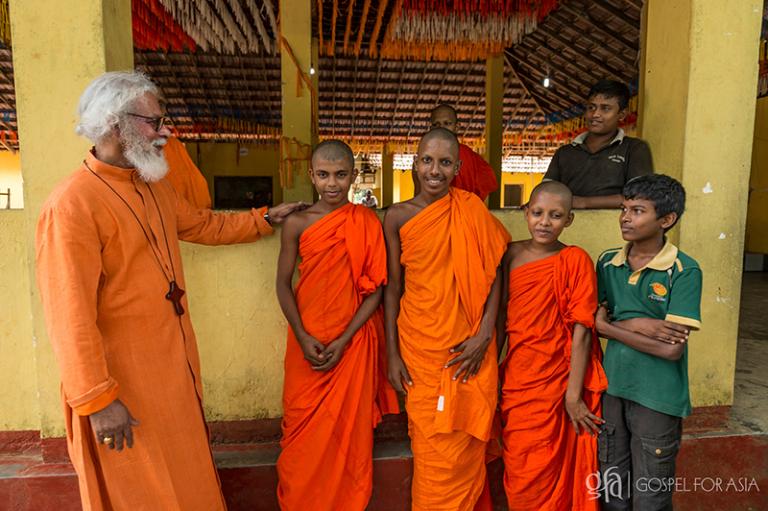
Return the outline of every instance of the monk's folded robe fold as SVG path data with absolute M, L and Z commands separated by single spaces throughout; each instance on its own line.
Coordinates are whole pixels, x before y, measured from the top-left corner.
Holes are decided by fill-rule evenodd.
M 599 510 L 599 500 L 588 492 L 589 478 L 598 471 L 597 438 L 586 432 L 577 435 L 565 408 L 564 401 L 570 372 L 573 327 L 577 323 L 594 330 L 594 315 L 597 308 L 596 278 L 591 259 L 582 249 L 570 246 L 551 256 L 519 266 L 510 272 L 507 314 L 508 352 L 502 366 L 502 408 L 505 470 L 504 484 L 511 510 Z M 602 352 L 598 339 L 593 333 L 590 356 L 586 368 L 582 398 L 591 413 L 600 416 L 600 398 L 608 383 L 601 365 Z
M 285 358 L 284 406 L 282 451 L 277 466 L 279 477 L 278 496 L 283 510 L 313 509 L 319 511 L 365 510 L 372 492 L 372 469 L 373 429 L 385 414 L 398 412 L 397 398 L 386 377 L 382 313 L 380 307 L 354 335 L 337 366 L 326 372 L 313 370 L 304 355 L 290 327 Z M 386 253 L 381 225 L 375 213 L 364 206 L 348 204 L 328 214 L 306 229 L 299 239 L 300 277 L 295 290 L 296 301 L 304 328 L 312 337 L 327 345 L 342 334 L 365 298 L 387 282 Z
M 397 323 L 400 339 L 400 353 L 413 380 L 413 386 L 408 388 L 406 404 L 414 459 L 414 471 L 412 487 L 412 510 L 442 510 L 461 511 L 474 509 L 486 483 L 485 454 L 497 401 L 497 353 L 495 341 L 490 343 L 478 373 L 465 383 L 451 378 L 458 367 L 444 368 L 445 364 L 455 356 L 450 350 L 478 332 L 485 305 L 499 265 L 510 238 L 507 232 L 474 194 L 452 187 L 449 193 L 423 209 L 400 228 L 401 263 L 405 270 L 405 284 Z

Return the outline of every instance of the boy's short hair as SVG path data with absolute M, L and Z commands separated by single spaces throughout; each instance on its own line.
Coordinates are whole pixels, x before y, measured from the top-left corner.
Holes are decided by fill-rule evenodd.
M 665 230 L 671 229 L 681 217 L 685 209 L 686 191 L 680 182 L 669 176 L 661 174 L 650 174 L 636 177 L 630 180 L 624 185 L 622 193 L 626 200 L 639 199 L 647 200 L 653 203 L 658 218 L 673 212 L 677 214 L 677 221 Z
M 331 161 L 346 160 L 352 170 L 354 169 L 355 163 L 355 158 L 352 150 L 349 145 L 342 141 L 337 139 L 330 139 L 322 142 L 317 145 L 312 152 L 311 159 L 313 162 L 316 155 L 327 159 Z
M 629 89 L 626 84 L 618 81 L 605 79 L 599 81 L 592 86 L 588 94 L 587 99 L 597 95 L 602 95 L 608 98 L 616 98 L 619 106 L 620 110 L 627 108 L 629 103 L 630 95 Z

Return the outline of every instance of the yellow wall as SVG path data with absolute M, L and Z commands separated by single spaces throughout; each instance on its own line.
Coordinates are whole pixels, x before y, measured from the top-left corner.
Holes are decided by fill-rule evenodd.
M 504 205 L 504 200 L 505 196 L 504 191 L 504 186 L 515 184 L 523 186 L 523 205 L 527 202 L 534 187 L 540 183 L 543 179 L 544 174 L 540 173 L 508 172 L 502 172 L 501 174 L 502 180 L 500 188 L 500 204 Z
M 750 252 L 768 254 L 768 96 L 757 100 L 750 181 L 750 189 L 745 240 L 746 250 Z
M 59 375 L 46 334 L 42 311 L 34 281 L 34 232 L 41 205 L 55 185 L 79 165 L 90 143 L 74 134 L 76 106 L 81 93 L 92 79 L 108 70 L 133 69 L 133 51 L 131 31 L 131 0 L 82 0 L 66 3 L 66 9 L 59 0 L 26 0 L 11 2 L 10 17 L 13 40 L 13 60 L 22 172 L 24 179 L 24 226 L 21 233 L 25 249 L 27 272 L 19 275 L 27 280 L 28 295 L 16 299 L 27 301 L 32 313 L 31 327 L 34 340 L 40 427 L 44 436 L 61 436 L 64 432 L 59 391 Z M 20 315 L 18 320 L 23 321 L 30 315 Z M 0 408 L 0 416 L 10 413 Z
M 716 2 L 709 0 L 647 0 L 645 53 L 641 87 L 642 100 L 643 136 L 651 146 L 657 170 L 679 178 L 687 190 L 687 209 L 677 236 L 682 250 L 697 259 L 703 270 L 702 330 L 692 337 L 689 349 L 691 391 L 697 404 L 732 404 L 737 342 L 747 196 L 754 123 L 759 35 L 763 5 L 762 0 L 745 0 L 737 2 Z
M 0 193 L 6 193 L 10 188 L 10 208 L 15 209 L 23 209 L 23 183 L 20 162 L 20 156 L 18 152 L 14 153 L 7 151 L 0 151 Z M 0 209 L 6 209 L 8 204 L 6 195 L 0 195 Z
M 682 172 L 684 143 L 679 136 L 673 137 L 669 133 L 682 134 L 685 130 L 685 114 L 688 102 L 688 88 L 690 57 L 687 51 L 690 45 L 691 7 L 689 0 L 673 1 L 656 0 L 646 2 L 645 12 L 646 18 L 646 37 L 642 44 L 644 60 L 640 75 L 640 104 L 643 109 L 639 114 L 640 130 L 643 137 L 651 147 L 656 171 L 680 178 Z
M 29 297 L 30 293 L 26 252 L 25 216 L 23 211 L 17 210 L 6 211 L 0 209 L 0 430 L 27 430 L 40 428 L 35 357 Z
M 213 420 L 273 417 L 280 416 L 283 368 L 283 356 L 286 339 L 286 326 L 276 298 L 274 287 L 279 241 L 279 234 L 246 246 L 208 247 L 183 243 L 182 251 L 191 315 L 199 344 L 205 393 L 204 404 L 208 418 Z
M 393 170 L 393 203 L 401 202 L 412 199 L 414 195 L 414 187 L 412 179 L 412 171 L 409 170 L 405 171 Z
M 214 176 L 272 176 L 273 194 L 274 204 L 280 204 L 283 199 L 283 191 L 280 185 L 279 172 L 279 157 L 278 146 L 274 144 L 263 145 L 226 143 L 186 143 L 185 146 L 190 156 L 207 180 L 211 197 L 214 198 Z M 241 148 L 248 152 L 244 155 L 238 155 Z

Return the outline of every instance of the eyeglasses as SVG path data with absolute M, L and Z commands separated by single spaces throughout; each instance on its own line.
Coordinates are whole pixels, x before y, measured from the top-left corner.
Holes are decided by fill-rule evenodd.
M 146 116 L 138 114 L 128 112 L 127 115 L 141 119 L 148 124 L 153 127 L 155 131 L 159 132 L 164 126 L 171 124 L 171 119 L 166 116 L 154 117 Z

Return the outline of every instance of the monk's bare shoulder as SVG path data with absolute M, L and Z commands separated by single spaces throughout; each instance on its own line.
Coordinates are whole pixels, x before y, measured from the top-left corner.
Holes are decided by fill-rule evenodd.
M 504 262 L 508 267 L 511 270 L 525 263 L 528 258 L 526 257 L 530 243 L 530 239 L 525 239 L 516 241 L 510 242 L 504 257 Z
M 424 207 L 411 200 L 406 201 L 394 204 L 387 209 L 384 220 L 385 228 L 390 227 L 397 231 L 409 220 L 421 211 Z
M 310 213 L 311 207 L 305 210 L 295 212 L 286 217 L 282 227 L 284 236 L 293 239 L 298 240 L 302 234 L 312 222 L 313 217 L 317 215 Z

